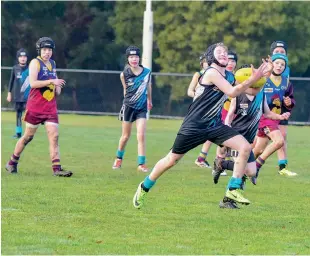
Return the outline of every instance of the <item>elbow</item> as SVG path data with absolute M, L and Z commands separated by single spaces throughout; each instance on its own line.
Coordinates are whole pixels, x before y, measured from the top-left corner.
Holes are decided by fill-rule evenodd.
M 226 95 L 232 98 L 234 98 L 239 95 L 234 91 L 232 91 L 226 94 Z

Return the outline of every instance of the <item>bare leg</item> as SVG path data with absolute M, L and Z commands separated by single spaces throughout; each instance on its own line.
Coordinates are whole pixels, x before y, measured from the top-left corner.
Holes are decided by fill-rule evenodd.
M 267 146 L 269 142 L 269 138 L 267 137 L 258 137 L 257 135 L 256 139 L 255 148 L 254 146 L 253 151 L 255 158 L 257 158 L 261 155 Z
M 60 160 L 59 141 L 58 123 L 46 123 L 45 126 L 46 129 L 49 142 L 49 147 L 50 157 L 51 161 L 58 160 Z
M 287 125 L 279 125 L 279 128 L 284 139 L 284 143 L 283 147 L 281 147 L 277 152 L 279 162 L 280 160 L 285 161 L 285 166 L 287 163 Z
M 119 142 L 118 150 L 123 151 L 125 151 L 124 150 L 129 139 L 131 134 L 132 124 L 131 122 L 127 122 L 123 121 L 122 124 L 122 134 L 120 139 Z
M 146 120 L 145 118 L 141 118 L 136 120 L 137 133 L 138 149 L 138 156 L 145 156 L 145 140 L 146 124 Z
M 272 141 L 273 142 L 269 144 L 262 153 L 261 152 L 260 158 L 264 160 L 264 161 L 276 151 L 281 148 L 284 144 L 284 139 L 280 131 L 281 130 L 275 130 L 271 132 L 268 135 Z
M 150 179 L 154 181 L 158 179 L 162 174 L 174 166 L 184 155 L 185 154 L 177 154 L 173 153 L 170 151 L 167 155 L 156 163 L 152 171 L 149 176 Z
M 26 129 L 24 135 L 20 138 L 16 144 L 14 152 L 14 155 L 19 156 L 20 156 L 23 151 L 28 143 L 32 140 L 36 132 L 38 127 L 32 128 L 34 127 L 27 127 L 26 125 Z

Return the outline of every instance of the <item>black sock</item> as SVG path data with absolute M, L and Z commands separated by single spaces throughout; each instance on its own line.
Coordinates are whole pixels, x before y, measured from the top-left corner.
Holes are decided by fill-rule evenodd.
M 280 172 L 282 169 L 286 168 L 286 164 L 280 164 L 279 167 Z
M 142 182 L 141 187 L 146 193 L 147 191 L 148 193 L 149 189 L 145 187 L 143 183 Z
M 221 167 L 224 169 L 233 171 L 234 166 L 234 162 L 231 160 L 225 160 L 221 162 Z

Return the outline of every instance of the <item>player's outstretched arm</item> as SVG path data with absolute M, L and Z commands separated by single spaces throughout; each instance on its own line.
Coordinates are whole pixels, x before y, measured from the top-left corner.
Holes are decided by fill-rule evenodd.
M 211 83 L 215 85 L 223 92 L 230 97 L 234 98 L 239 95 L 243 92 L 260 79 L 264 75 L 263 71 L 266 66 L 264 62 L 256 71 L 253 67 L 252 70 L 252 74 L 250 78 L 243 82 L 233 87 L 217 70 L 213 69 L 211 69 L 207 71 L 208 77 L 206 80 L 208 80 L 206 84 L 210 84 Z

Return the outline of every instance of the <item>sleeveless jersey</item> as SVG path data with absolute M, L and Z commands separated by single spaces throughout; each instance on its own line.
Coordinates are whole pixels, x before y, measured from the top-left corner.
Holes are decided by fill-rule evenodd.
M 25 96 L 25 91 L 29 83 L 29 77 L 28 65 L 24 66 L 21 66 L 18 64 L 14 66 L 13 67 L 11 74 L 8 91 L 13 93 L 12 101 L 15 102 L 26 102 L 27 98 Z
M 263 90 L 261 90 L 251 101 L 244 92 L 236 97 L 236 104 L 235 117 L 231 123 L 231 127 L 237 131 L 247 139 L 249 143 L 253 143 L 255 137 L 257 132 L 260 119 L 262 115 L 263 111 L 264 102 L 265 98 Z
M 126 85 L 126 92 L 123 103 L 125 105 L 138 110 L 143 110 L 147 111 L 147 88 L 151 78 L 151 72 L 150 70 L 146 68 L 141 66 L 143 68 L 142 72 L 138 75 L 136 76 L 132 71 L 129 65 L 127 65 L 124 70 L 123 72 Z
M 265 95 L 267 103 L 271 111 L 277 114 L 282 114 L 283 98 L 285 96 L 285 92 L 287 88 L 288 84 L 287 77 L 283 76 L 281 76 L 282 80 L 281 82 L 278 86 L 274 84 L 270 78 L 268 78 L 266 83 L 263 88 Z M 268 119 L 263 116 L 262 116 L 259 127 L 262 127 L 274 124 L 277 124 L 281 121 L 277 120 L 274 120 Z
M 28 99 L 26 109 L 30 111 L 42 114 L 53 114 L 57 113 L 57 106 L 55 98 L 55 86 L 52 84 L 41 88 L 31 88 Z M 37 57 L 36 60 L 38 60 L 39 67 L 39 71 L 38 75 L 37 80 L 42 81 L 52 79 L 57 79 L 56 70 L 56 66 L 55 62 L 51 59 L 49 60 L 51 64 L 51 70 L 46 66 L 40 57 Z
M 223 104 L 227 97 L 225 94 L 214 85 L 204 85 L 199 82 L 200 86 L 196 90 L 197 96 L 190 106 L 187 114 L 185 117 L 179 132 L 180 134 L 189 135 L 193 135 L 198 133 L 196 132 L 203 132 L 207 129 L 219 125 L 221 122 L 221 112 Z M 230 71 L 225 71 L 225 79 L 232 85 L 235 81 L 234 75 Z M 208 67 L 205 71 L 202 76 L 204 76 L 206 71 L 212 67 Z

